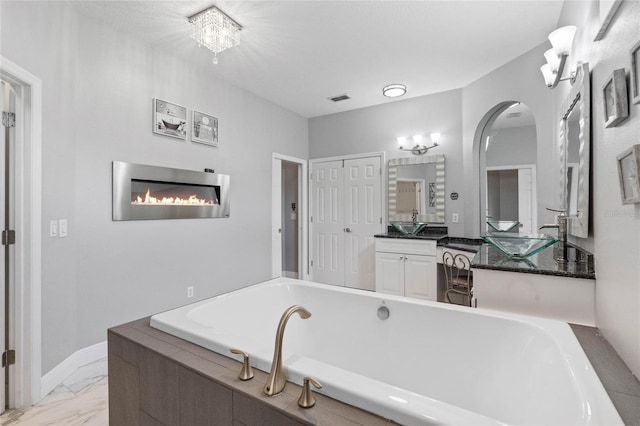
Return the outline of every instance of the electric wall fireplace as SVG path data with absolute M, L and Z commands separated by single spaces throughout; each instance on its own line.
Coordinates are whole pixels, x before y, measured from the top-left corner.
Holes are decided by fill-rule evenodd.
M 229 217 L 229 191 L 230 177 L 226 175 L 120 162 L 113 161 L 113 221 L 129 220 L 207 218 Z

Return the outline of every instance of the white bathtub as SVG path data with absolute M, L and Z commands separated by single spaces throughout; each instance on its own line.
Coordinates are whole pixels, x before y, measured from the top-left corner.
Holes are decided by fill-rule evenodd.
M 151 318 L 151 326 L 230 357 L 229 347 L 239 348 L 249 353 L 254 367 L 267 372 L 271 366 L 277 324 L 283 312 L 291 305 L 298 304 L 308 309 L 313 315 L 306 321 L 295 315 L 290 318 L 284 336 L 283 360 L 289 381 L 301 384 L 304 376 L 316 377 L 324 386 L 319 392 L 403 424 L 519 424 L 604 425 L 623 424 L 570 327 L 561 322 L 415 300 L 289 279 L 280 278 L 156 315 Z M 376 310 L 384 304 L 391 312 L 388 320 L 379 320 Z

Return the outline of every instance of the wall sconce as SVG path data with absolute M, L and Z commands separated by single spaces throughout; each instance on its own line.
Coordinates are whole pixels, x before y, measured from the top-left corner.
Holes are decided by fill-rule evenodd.
M 560 81 L 567 80 L 575 81 L 576 72 L 572 72 L 569 78 L 561 78 L 563 73 L 567 57 L 570 53 L 573 41 L 577 28 L 574 26 L 566 26 L 557 29 L 550 33 L 548 37 L 553 47 L 545 52 L 544 56 L 548 62 L 540 68 L 547 86 L 551 89 L 555 88 Z
M 404 148 L 407 141 L 407 137 L 398 137 L 397 140 L 399 145 L 399 149 L 402 150 L 408 149 L 415 155 L 423 155 L 427 153 L 429 149 L 439 146 L 438 142 L 440 138 L 440 133 L 434 133 L 436 132 L 430 134 L 432 145 L 430 146 L 421 145 L 423 138 L 421 134 L 415 135 L 412 138 L 413 142 L 415 145 L 411 148 Z

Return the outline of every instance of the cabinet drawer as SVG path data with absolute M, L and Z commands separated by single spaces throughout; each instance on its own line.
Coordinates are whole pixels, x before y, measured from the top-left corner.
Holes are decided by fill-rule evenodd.
M 376 238 L 375 243 L 375 248 L 376 252 L 385 252 L 422 255 L 436 256 L 436 240 L 419 240 L 403 239 L 381 238 Z

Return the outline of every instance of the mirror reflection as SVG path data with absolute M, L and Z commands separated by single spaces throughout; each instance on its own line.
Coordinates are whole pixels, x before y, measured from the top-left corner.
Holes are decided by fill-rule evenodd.
M 411 221 L 415 213 L 417 221 L 427 223 L 444 223 L 445 201 L 444 197 L 445 177 L 445 159 L 443 155 L 389 159 L 389 187 L 388 191 L 389 207 L 389 221 Z
M 535 119 L 530 109 L 520 102 L 507 102 L 499 108 L 486 125 L 482 135 L 480 150 L 480 178 L 482 191 L 480 208 L 482 229 L 489 230 L 486 222 L 519 221 L 519 232 L 535 232 L 537 228 L 536 176 L 537 138 Z

